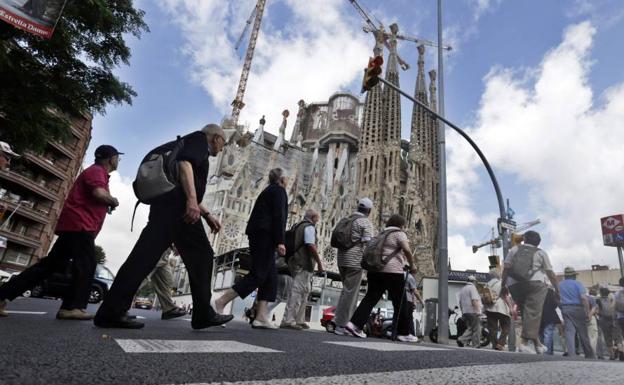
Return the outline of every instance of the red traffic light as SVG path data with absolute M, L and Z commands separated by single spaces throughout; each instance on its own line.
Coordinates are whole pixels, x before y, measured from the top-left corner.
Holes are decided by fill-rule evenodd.
M 374 86 L 378 84 L 379 80 L 379 76 L 382 72 L 383 56 L 377 56 L 373 58 L 369 58 L 368 68 L 365 71 L 365 72 L 362 84 L 362 93 L 371 90 Z

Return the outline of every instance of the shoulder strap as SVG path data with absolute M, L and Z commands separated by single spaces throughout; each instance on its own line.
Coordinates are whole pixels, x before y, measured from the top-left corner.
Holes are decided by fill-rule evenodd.
M 137 209 L 140 203 L 141 202 L 137 200 L 136 204 L 135 204 L 131 221 L 131 233 L 133 230 L 133 224 L 136 212 Z
M 396 257 L 401 250 L 402 249 L 400 245 L 398 245 L 398 246 L 389 256 L 384 259 L 383 258 L 383 263 L 386 264 L 392 259 Z M 385 233 L 384 236 L 384 243 L 385 245 L 385 241 L 390 234 L 400 231 L 401 230 L 395 229 L 391 229 L 393 230 L 386 230 L 381 233 Z

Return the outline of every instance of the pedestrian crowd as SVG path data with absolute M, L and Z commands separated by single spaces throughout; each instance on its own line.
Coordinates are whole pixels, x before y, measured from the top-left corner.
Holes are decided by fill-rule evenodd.
M 607 285 L 601 285 L 599 290 L 587 290 L 576 278 L 578 274 L 572 266 L 564 268 L 564 279 L 560 281 L 554 273 L 549 257 L 545 251 L 539 248 L 541 237 L 536 231 L 526 231 L 520 239 L 514 239 L 515 243 L 504 262 L 501 275 L 500 269 L 495 267 L 490 270 L 490 280 L 479 290 L 475 276 L 469 276 L 467 285 L 458 294 L 466 330 L 457 340 L 459 346 L 470 345 L 477 348 L 489 345 L 496 350 L 509 350 L 527 353 L 554 355 L 555 330 L 559 333 L 564 357 L 578 356 L 581 350 L 586 359 L 607 359 L 624 361 L 622 338 L 624 331 L 624 277 L 619 280 L 620 289 L 612 293 Z M 481 314 L 485 315 L 489 340 L 483 341 Z M 518 332 L 519 343 L 512 346 L 511 342 Z
M 322 217 L 312 208 L 288 230 L 288 177 L 281 168 L 270 169 L 266 186 L 256 199 L 244 233 L 248 236 L 251 265 L 249 273 L 216 298 L 212 298 L 212 269 L 214 253 L 201 220 L 215 233 L 221 230 L 221 223 L 202 203 L 209 174 L 209 157 L 218 155 L 226 144 L 226 134 L 220 126 L 210 123 L 201 129 L 155 148 L 142 161 L 133 186 L 139 201 L 150 205 L 149 220 L 119 271 L 96 314 L 87 313 L 86 309 L 95 267 L 95 240 L 106 218 L 120 203 L 109 191 L 109 174 L 118 168 L 121 153 L 111 145 L 100 145 L 95 152 L 95 161 L 77 177 L 63 206 L 55 231 L 58 237 L 48 255 L 0 287 L 0 316 L 7 317 L 6 304 L 56 272 L 71 266 L 72 281 L 64 296 L 56 318 L 66 320 L 92 320 L 96 327 L 138 329 L 145 326 L 128 312 L 142 283 L 149 277 L 162 308 L 162 319 L 171 319 L 192 313 L 191 325 L 194 330 L 223 325 L 234 318 L 225 311 L 233 300 L 257 293 L 253 311 L 248 312 L 252 327 L 258 329 L 307 329 L 305 310 L 315 271 L 325 272 L 317 247 L 316 226 Z M 459 294 L 463 331 L 457 338 L 457 345 L 479 347 L 490 345 L 494 349 L 553 355 L 555 329 L 563 339 L 564 356 L 574 356 L 581 347 L 585 358 L 624 359 L 622 336 L 624 332 L 624 277 L 619 282 L 621 288 L 613 294 L 606 285 L 588 293 L 571 267 L 566 268 L 561 283 L 555 276 L 548 254 L 539 247 L 542 238 L 536 231 L 527 231 L 520 238 L 514 233 L 514 244 L 502 267 L 492 267 L 489 282 L 481 286 L 472 274 Z M 412 313 L 421 301 L 415 278 L 418 269 L 405 228 L 407 220 L 398 214 L 391 215 L 379 233 L 375 235 L 369 216 L 374 206 L 372 199 L 361 197 L 354 213 L 338 221 L 332 233 L 331 245 L 337 249 L 337 262 L 342 288 L 335 311 L 335 334 L 366 338 L 365 331 L 375 307 L 386 292 L 393 306 L 392 337 L 405 342 L 418 342 Z M 179 255 L 188 271 L 193 306 L 176 306 L 171 294 L 173 284 L 169 264 L 170 254 Z M 19 156 L 7 143 L 0 142 L 0 169 L 7 168 L 11 160 Z M 272 314 L 280 302 L 286 305 L 281 322 L 275 324 Z M 360 302 L 360 290 L 364 275 L 367 281 L 366 293 Z M 487 340 L 483 340 L 482 327 L 489 329 Z

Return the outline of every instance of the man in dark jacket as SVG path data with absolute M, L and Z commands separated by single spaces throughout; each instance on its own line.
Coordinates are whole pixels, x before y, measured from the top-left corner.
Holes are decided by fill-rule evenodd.
M 180 176 L 178 187 L 160 198 L 150 206 L 149 220 L 128 258 L 119 271 L 94 320 L 95 326 L 107 328 L 142 328 L 144 324 L 128 318 L 125 311 L 130 308 L 133 297 L 142 281 L 153 270 L 164 251 L 173 244 L 177 248 L 188 271 L 194 309 L 191 325 L 194 330 L 224 324 L 234 317 L 217 314 L 210 305 L 213 256 L 215 256 L 199 217 L 203 217 L 213 232 L 219 232 L 221 225 L 218 220 L 210 214 L 208 210 L 200 204 L 206 188 L 209 166 L 208 156 L 217 156 L 225 144 L 225 134 L 222 128 L 215 124 L 209 124 L 202 129 L 183 137 L 184 144 L 177 157 Z
M 277 274 L 274 254 L 276 250 L 281 257 L 285 254 L 285 232 L 288 209 L 287 194 L 285 189 L 287 181 L 281 168 L 274 168 L 269 173 L 269 186 L 262 191 L 255 202 L 246 230 L 248 236 L 252 263 L 251 271 L 231 289 L 226 290 L 222 296 L 215 302 L 217 312 L 222 313 L 226 305 L 238 296 L 245 298 L 258 288 L 256 317 L 252 324 L 253 328 L 274 329 L 278 328 L 269 319 L 267 303 L 275 301 L 277 288 Z

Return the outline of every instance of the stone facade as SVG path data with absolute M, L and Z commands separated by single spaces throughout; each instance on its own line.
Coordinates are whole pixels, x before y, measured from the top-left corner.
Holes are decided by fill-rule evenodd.
M 438 183 L 436 134 L 437 124 L 419 108 L 413 109 L 410 141 L 401 140 L 401 108 L 399 94 L 378 84 L 367 94 L 365 102 L 348 93 L 336 93 L 326 102 L 307 104 L 301 99 L 290 141 L 284 139 L 288 115 L 286 111 L 277 136 L 264 131 L 265 122 L 262 118 L 250 145 L 246 147 L 228 146 L 211 164 L 210 178 L 203 203 L 222 220 L 223 230 L 211 238 L 216 254 L 222 254 L 230 250 L 247 246 L 247 238 L 244 233 L 247 220 L 257 196 L 267 184 L 268 171 L 275 167 L 283 167 L 289 179 L 288 190 L 290 211 L 289 224 L 297 222 L 309 207 L 321 212 L 321 222 L 317 225 L 318 247 L 327 270 L 337 271 L 335 252 L 329 244 L 332 229 L 341 218 L 353 212 L 358 198 L 368 195 L 376 204 L 370 217 L 376 230 L 382 229 L 384 223 L 391 214 L 399 213 L 408 219 L 407 231 L 418 258 L 421 272 L 426 275 L 435 274 L 436 236 L 437 211 L 436 200 Z M 428 91 L 425 86 L 424 49 L 420 49 L 416 95 L 423 102 L 435 109 L 435 71 L 430 72 L 431 84 Z M 399 78 L 396 40 L 392 35 L 389 39 L 390 52 L 387 63 L 386 79 L 398 86 Z

